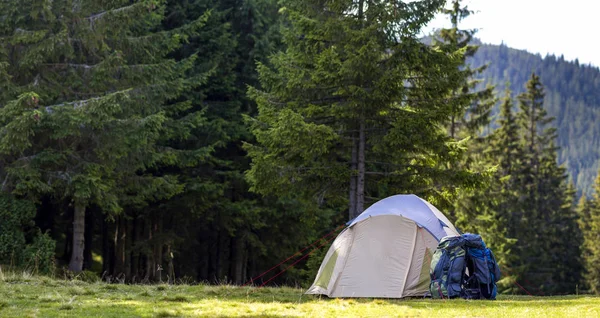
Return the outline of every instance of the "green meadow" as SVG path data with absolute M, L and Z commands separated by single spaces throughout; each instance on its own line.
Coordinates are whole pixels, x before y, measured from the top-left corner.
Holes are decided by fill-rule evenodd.
M 266 288 L 196 285 L 141 285 L 109 284 L 101 282 L 89 282 L 78 280 L 64 280 L 26 274 L 2 273 L 0 277 L 0 317 L 281 317 L 546 317 L 600 317 L 600 298 L 591 296 L 536 297 L 501 295 L 497 301 L 437 300 L 425 299 L 395 300 L 381 299 L 331 299 L 304 295 L 302 289 L 284 287 L 280 288 Z

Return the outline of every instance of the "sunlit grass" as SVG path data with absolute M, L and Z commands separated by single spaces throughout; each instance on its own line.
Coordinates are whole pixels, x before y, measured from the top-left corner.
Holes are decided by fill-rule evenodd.
M 89 283 L 75 280 L 65 281 L 19 273 L 3 274 L 0 278 L 0 317 L 59 317 L 70 316 L 93 317 L 224 317 L 228 316 L 269 317 L 283 316 L 288 317 L 399 317 L 562 317 L 600 317 L 600 298 L 589 296 L 540 297 L 518 296 L 500 296 L 497 301 L 434 300 L 426 299 L 396 300 L 378 299 L 330 299 L 304 295 L 302 289 L 284 288 L 242 288 L 229 286 L 183 285 L 130 285 L 97 283 Z

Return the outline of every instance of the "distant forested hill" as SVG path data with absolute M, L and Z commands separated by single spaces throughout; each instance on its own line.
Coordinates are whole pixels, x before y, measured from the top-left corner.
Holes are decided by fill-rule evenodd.
M 568 169 L 569 174 L 579 191 L 588 194 L 592 193 L 592 186 L 599 168 L 600 156 L 600 70 L 596 67 L 579 64 L 577 60 L 573 62 L 565 61 L 563 57 L 548 56 L 544 58 L 538 55 L 521 50 L 512 49 L 504 45 L 489 45 L 485 44 L 480 46 L 478 53 L 470 60 L 473 66 L 489 64 L 488 68 L 482 75 L 485 80 L 485 84 L 490 83 L 495 84 L 497 92 L 503 92 L 506 82 L 510 81 L 511 89 L 515 95 L 523 91 L 526 83 L 533 71 L 539 75 L 546 90 L 545 106 L 551 116 L 556 117 L 555 125 L 558 129 L 558 142 L 561 149 L 559 153 L 559 162 L 565 164 Z

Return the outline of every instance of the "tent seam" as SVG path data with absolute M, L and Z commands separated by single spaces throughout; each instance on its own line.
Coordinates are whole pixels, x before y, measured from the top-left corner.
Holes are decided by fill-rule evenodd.
M 336 289 L 339 281 L 342 275 L 347 264 L 347 261 L 350 255 L 350 250 L 351 252 L 354 243 L 355 237 L 355 233 L 353 233 L 355 231 L 356 231 L 355 227 L 356 223 L 354 226 L 347 228 L 353 230 L 351 243 L 347 250 L 346 255 L 344 259 L 344 263 L 339 273 L 340 273 L 336 278 L 334 284 L 333 284 L 330 292 L 328 293 L 330 294 L 334 292 Z M 328 295 L 328 298 L 332 296 Z M 362 223 L 362 222 L 363 221 L 359 222 Z
M 415 225 L 415 234 L 413 239 L 411 251 L 408 266 L 405 274 L 403 286 L 401 292 L 400 298 L 404 297 L 404 293 L 406 286 L 408 277 L 411 267 L 414 256 L 414 255 L 419 226 L 413 221 Z

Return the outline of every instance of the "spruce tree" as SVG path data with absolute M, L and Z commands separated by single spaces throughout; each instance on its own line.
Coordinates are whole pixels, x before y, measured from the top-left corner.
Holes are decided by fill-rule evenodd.
M 500 107 L 500 116 L 498 121 L 499 127 L 493 133 L 492 137 L 490 138 L 492 147 L 489 153 L 492 158 L 497 158 L 497 162 L 500 174 L 503 178 L 511 176 L 515 170 L 516 163 L 522 160 L 523 153 L 520 146 L 519 127 L 513 110 L 514 104 L 512 98 L 512 93 L 509 88 L 509 84 L 507 83 L 503 101 Z M 514 184 L 514 177 L 512 182 L 506 185 L 506 188 L 510 188 L 510 184 Z
M 290 1 L 284 11 L 291 22 L 283 37 L 288 49 L 273 56 L 270 61 L 274 67 L 258 66 L 263 90 L 251 89 L 250 94 L 257 101 L 259 114 L 251 123 L 257 142 L 246 147 L 253 162 L 248 175 L 255 191 L 264 194 L 295 192 L 311 198 L 321 206 L 348 205 L 348 217 L 353 218 L 363 211 L 368 201 L 396 193 L 416 193 L 424 196 L 436 194 L 438 199 L 445 199 L 455 191 L 446 186 L 472 182 L 474 178 L 466 171 L 449 170 L 443 163 L 456 162 L 462 150 L 439 129 L 449 114 L 442 94 L 460 86 L 458 71 L 461 59 L 432 48 L 418 41 L 418 32 L 441 6 L 443 1 L 427 1 L 389 4 L 363 0 L 353 2 L 316 0 L 312 1 Z
M 434 43 L 442 50 L 460 57 L 461 61 L 458 71 L 460 77 L 459 81 L 460 85 L 447 92 L 447 105 L 449 112 L 449 116 L 445 124 L 451 139 L 461 140 L 467 149 L 463 159 L 450 168 L 455 169 L 467 169 L 476 171 L 486 178 L 487 183 L 473 189 L 463 188 L 459 189 L 454 209 L 449 213 L 451 218 L 456 219 L 457 225 L 464 230 L 480 233 L 489 244 L 496 249 L 499 258 L 503 259 L 503 253 L 497 245 L 504 236 L 500 234 L 497 238 L 490 222 L 496 219 L 494 205 L 488 196 L 483 195 L 482 191 L 488 191 L 494 180 L 490 173 L 493 164 L 486 160 L 484 153 L 485 146 L 489 138 L 489 134 L 484 134 L 484 130 L 490 123 L 490 112 L 496 101 L 493 92 L 493 87 L 489 86 L 483 89 L 477 88 L 482 81 L 476 78 L 486 67 L 472 68 L 467 60 L 477 52 L 478 46 L 472 44 L 473 36 L 477 30 L 465 30 L 460 28 L 460 22 L 473 13 L 459 0 L 452 0 L 449 7 L 443 10 L 452 23 L 450 28 L 440 30 L 438 34 L 439 38 Z
M 456 220 L 456 224 L 464 231 L 480 233 L 489 246 L 493 248 L 500 263 L 506 265 L 507 252 L 511 241 L 506 235 L 506 223 L 508 219 L 497 210 L 499 202 L 497 196 L 500 189 L 496 186 L 501 180 L 492 172 L 495 161 L 487 157 L 485 150 L 490 141 L 490 134 L 484 134 L 484 130 L 489 126 L 491 109 L 496 102 L 493 92 L 494 87 L 479 88 L 481 80 L 476 78 L 486 67 L 472 68 L 468 61 L 478 51 L 478 46 L 472 44 L 473 36 L 477 30 L 465 30 L 460 28 L 460 22 L 473 13 L 459 0 L 452 0 L 449 8 L 442 10 L 450 18 L 451 28 L 439 30 L 439 38 L 435 43 L 444 51 L 460 56 L 461 64 L 459 68 L 460 80 L 460 86 L 447 92 L 448 100 L 449 115 L 446 124 L 450 138 L 457 140 L 462 140 L 467 149 L 463 159 L 452 167 L 452 169 L 467 169 L 476 171 L 485 177 L 486 182 L 473 189 L 463 188 L 458 191 L 458 197 L 454 201 L 455 208 L 449 215 Z
M 514 228 L 513 232 L 517 234 L 518 241 L 517 248 L 518 261 L 516 269 L 519 273 L 518 278 L 526 277 L 535 284 L 535 288 L 541 289 L 542 285 L 551 283 L 552 270 L 547 255 L 548 250 L 544 241 L 547 228 L 545 222 L 544 213 L 541 209 L 541 202 L 538 187 L 540 183 L 540 169 L 539 165 L 543 143 L 540 142 L 539 133 L 543 128 L 540 121 L 545 120 L 546 116 L 543 106 L 543 88 L 538 76 L 533 74 L 526 86 L 527 91 L 518 96 L 520 110 L 517 117 L 522 138 L 521 145 L 524 153 L 522 163 L 518 165 L 518 171 L 514 171 L 518 177 L 518 190 L 521 196 L 518 206 L 515 207 Z M 531 231 L 526 229 L 536 229 Z
M 488 126 L 492 108 L 496 102 L 493 92 L 494 87 L 490 86 L 477 90 L 476 88 L 483 80 L 474 78 L 479 75 L 486 69 L 486 65 L 474 68 L 466 61 L 477 53 L 479 46 L 471 43 L 476 30 L 470 30 L 460 29 L 459 25 L 462 20 L 474 13 L 465 6 L 461 6 L 461 0 L 451 0 L 451 7 L 441 10 L 450 18 L 451 28 L 439 30 L 439 40 L 435 42 L 444 50 L 455 54 L 460 51 L 458 55 L 462 60 L 460 74 L 462 75 L 461 86 L 451 91 L 448 103 L 450 110 L 448 129 L 451 137 L 457 139 L 470 137 L 477 141 L 481 141 L 482 129 Z M 471 145 L 476 147 L 481 145 Z
M 556 130 L 550 125 L 554 118 L 548 116 L 543 104 L 544 94 L 543 86 L 537 75 L 533 74 L 527 85 L 527 91 L 519 95 L 519 108 L 518 121 L 521 135 L 522 159 L 515 170 L 517 177 L 517 188 L 520 196 L 515 211 L 513 232 L 518 240 L 517 249 L 518 261 L 515 263 L 519 278 L 526 277 L 541 291 L 549 293 L 558 293 L 573 292 L 579 280 L 579 269 L 578 264 L 580 239 L 576 227 L 577 218 L 574 209 L 573 199 L 574 191 L 568 183 L 564 167 L 558 166 L 557 153 L 558 147 L 555 146 Z
M 210 158 L 197 165 L 174 167 L 168 167 L 169 172 L 177 174 L 184 190 L 172 199 L 131 211 L 119 227 L 130 237 L 135 236 L 135 229 L 144 226 L 144 220 L 151 218 L 163 228 L 153 233 L 154 239 L 129 243 L 134 253 L 128 254 L 129 263 L 135 263 L 137 258 L 152 260 L 160 255 L 154 256 L 153 247 L 158 244 L 174 252 L 175 258 L 173 262 L 176 272 L 212 282 L 226 281 L 237 284 L 245 283 L 250 276 L 255 276 L 312 241 L 330 226 L 330 214 L 325 211 L 316 214 L 292 194 L 262 198 L 250 192 L 243 173 L 249 168 L 249 162 L 241 142 L 252 142 L 252 135 L 243 121 L 245 115 L 256 113 L 256 104 L 246 96 L 247 85 L 258 86 L 256 61 L 268 63 L 268 56 L 280 47 L 279 34 L 280 16 L 277 1 L 268 0 L 170 1 L 164 26 L 170 28 L 179 27 L 196 19 L 209 9 L 211 13 L 205 26 L 180 49 L 174 55 L 179 58 L 196 51 L 200 57 L 191 72 L 201 74 L 210 70 L 214 70 L 202 86 L 183 94 L 192 102 L 192 109 L 202 110 L 206 122 L 192 131 L 188 139 L 167 143 L 171 147 L 192 149 L 207 144 L 215 148 Z M 145 270 L 140 261 L 128 277 L 139 277 Z M 290 271 L 282 279 L 297 278 L 298 272 Z M 285 213 L 279 211 L 295 211 Z
M 456 223 L 462 230 L 481 234 L 485 240 L 486 244 L 492 249 L 502 270 L 504 278 L 511 277 L 513 273 L 504 271 L 510 269 L 515 258 L 512 252 L 512 248 L 515 243 L 516 234 L 512 226 L 515 207 L 519 196 L 516 189 L 513 171 L 520 159 L 521 153 L 518 127 L 513 109 L 513 103 L 511 93 L 507 86 L 500 109 L 500 113 L 497 122 L 498 127 L 493 133 L 482 140 L 487 147 L 481 152 L 479 164 L 485 167 L 493 166 L 494 168 L 486 183 L 470 192 L 464 192 L 457 202 Z M 501 289 L 511 288 L 510 283 L 512 279 L 505 279 L 501 285 Z
M 498 127 L 488 139 L 490 146 L 485 153 L 489 164 L 495 165 L 497 170 L 494 174 L 492 188 L 496 190 L 493 195 L 487 194 L 483 196 L 495 202 L 493 209 L 497 212 L 496 219 L 506 235 L 505 239 L 500 239 L 502 246 L 498 252 L 503 266 L 510 271 L 515 259 L 512 247 L 515 243 L 519 231 L 514 225 L 520 223 L 519 206 L 519 199 L 521 195 L 519 192 L 517 172 L 523 161 L 523 151 L 520 145 L 519 128 L 513 108 L 514 106 L 512 94 L 507 83 L 503 101 L 500 106 L 500 115 L 498 119 Z M 508 271 L 505 276 L 513 276 Z M 504 285 L 504 288 L 513 287 Z
M 583 196 L 578 204 L 579 224 L 579 228 L 583 235 L 583 242 L 581 250 L 581 258 L 584 269 L 583 276 L 583 281 L 588 290 L 596 294 L 600 294 L 600 250 L 598 244 L 600 229 L 600 173 L 596 180 L 594 188 L 595 191 L 592 197 L 587 199 Z
M 178 99 L 182 91 L 192 88 L 204 77 L 187 78 L 186 73 L 194 63 L 194 56 L 177 62 L 166 57 L 200 27 L 205 19 L 201 18 L 177 30 L 157 32 L 164 15 L 164 1 L 54 1 L 50 4 L 38 0 L 18 1 L 3 1 L 0 10 L 5 14 L 0 25 L 2 48 L 0 55 L 6 88 L 1 95 L 0 123 L 3 129 L 0 141 L 0 149 L 5 167 L 5 190 L 36 200 L 45 192 L 56 199 L 71 202 L 74 211 L 72 252 L 69 269 L 77 272 L 83 269 L 84 225 L 86 209 L 93 204 L 108 213 L 121 213 L 124 198 L 133 190 L 137 200 L 168 198 L 180 190 L 176 179 L 169 175 L 154 176 L 146 170 L 162 163 L 181 164 L 181 154 L 172 149 L 161 147 L 160 140 L 185 136 L 190 128 L 201 123 L 200 113 L 186 112 L 190 104 Z

